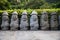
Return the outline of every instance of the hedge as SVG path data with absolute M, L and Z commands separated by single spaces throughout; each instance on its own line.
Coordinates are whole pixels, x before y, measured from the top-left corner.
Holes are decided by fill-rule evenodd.
M 29 14 L 34 10 L 39 14 L 42 14 L 40 13 L 44 10 L 48 12 L 49 15 L 51 12 L 57 12 L 60 16 L 60 9 L 30 9 L 26 9 L 28 14 Z M 14 10 L 0 10 L 0 15 L 4 12 L 2 11 L 7 11 L 9 13 L 7 14 L 11 14 L 13 11 L 17 11 L 19 15 L 20 14 L 25 10 L 23 9 L 16 9 Z

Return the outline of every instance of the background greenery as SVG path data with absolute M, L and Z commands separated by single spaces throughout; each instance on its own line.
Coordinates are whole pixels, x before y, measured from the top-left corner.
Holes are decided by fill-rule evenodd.
M 56 8 L 60 8 L 60 0 L 0 0 L 0 10 L 13 9 L 47 9 Z

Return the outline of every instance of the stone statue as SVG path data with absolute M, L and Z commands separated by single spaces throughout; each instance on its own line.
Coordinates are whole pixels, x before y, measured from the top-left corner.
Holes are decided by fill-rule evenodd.
M 12 13 L 11 20 L 10 26 L 11 30 L 17 30 L 19 25 L 18 21 L 19 23 L 18 17 L 18 13 L 16 11 Z
M 51 30 L 57 30 L 58 28 L 57 29 L 58 25 L 57 16 L 56 12 L 52 12 L 54 13 L 51 13 L 50 25 L 51 25 Z
M 48 17 L 48 15 L 46 11 L 43 11 L 40 19 L 40 25 L 42 30 L 48 30 L 49 28 Z
M 28 30 L 28 19 L 26 10 L 24 10 L 21 17 L 20 26 L 20 30 Z
M 58 29 L 60 30 L 60 14 L 59 17 L 59 25 Z
M 2 22 L 1 26 L 2 30 L 8 30 L 9 28 L 9 19 L 8 14 L 5 10 L 2 15 Z
M 30 22 L 30 29 L 33 30 L 38 30 L 39 26 L 38 21 L 37 12 L 35 10 L 31 13 Z

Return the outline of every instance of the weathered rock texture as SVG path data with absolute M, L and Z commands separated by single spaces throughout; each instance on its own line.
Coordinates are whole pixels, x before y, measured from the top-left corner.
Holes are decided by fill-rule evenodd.
M 31 14 L 30 21 L 30 29 L 33 30 L 38 30 L 39 25 L 38 22 L 37 12 L 35 11 L 34 10 Z
M 1 26 L 2 30 L 8 30 L 9 28 L 9 20 L 8 13 L 7 12 L 3 12 L 2 17 L 2 22 Z
M 11 23 L 10 24 L 11 30 L 17 30 L 19 25 L 18 20 L 19 22 L 18 17 L 18 13 L 16 11 L 12 13 L 11 19 Z
M 24 12 L 22 14 L 20 22 L 20 30 L 28 30 L 28 25 L 29 27 L 28 20 L 27 13 L 25 9 Z
M 46 30 L 49 29 L 49 24 L 48 21 L 49 23 L 48 18 L 48 13 L 45 11 L 43 11 L 40 19 L 40 25 L 42 30 Z
M 51 17 L 50 21 L 51 29 L 53 30 L 57 30 L 58 29 L 58 25 L 57 14 L 58 13 L 54 12 L 52 14 L 51 12 Z
M 57 13 L 56 12 L 52 12 L 51 14 L 48 15 L 48 13 L 45 10 L 41 13 L 41 15 L 38 15 L 38 13 L 35 10 L 34 11 L 32 11 L 32 13 L 30 15 L 29 14 L 27 14 L 27 11 L 25 10 L 22 13 L 21 17 L 19 16 L 20 18 L 18 18 L 18 13 L 15 11 L 12 13 L 11 19 L 10 19 L 10 17 L 7 12 L 3 12 L 3 14 L 2 14 L 2 24 L 1 24 L 0 30 L 2 28 L 2 30 L 8 30 L 9 28 L 10 30 L 19 30 L 20 29 L 20 30 L 39 30 L 39 29 L 42 29 L 42 30 L 50 30 L 51 29 L 51 30 L 60 30 L 60 15 L 57 16 Z M 0 17 L 1 18 L 1 16 Z M 10 21 L 10 20 L 12 20 Z M 9 17 L 8 17 L 9 16 Z M 0 19 L 1 20 L 1 19 Z M 1 22 L 0 23 L 1 23 Z

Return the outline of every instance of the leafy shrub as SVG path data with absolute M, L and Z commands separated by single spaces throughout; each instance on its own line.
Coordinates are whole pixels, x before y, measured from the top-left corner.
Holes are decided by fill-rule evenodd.
M 57 14 L 60 14 L 60 9 L 31 9 L 27 9 L 27 13 L 30 14 L 31 14 L 32 11 L 35 10 L 40 16 L 41 12 L 46 11 L 47 11 L 49 15 L 51 12 L 57 12 Z M 19 9 L 15 10 L 0 10 L 0 15 L 5 11 L 9 12 L 7 13 L 10 14 L 14 11 L 17 11 L 19 15 L 20 13 L 21 15 L 24 10 L 25 9 L 23 9 Z

